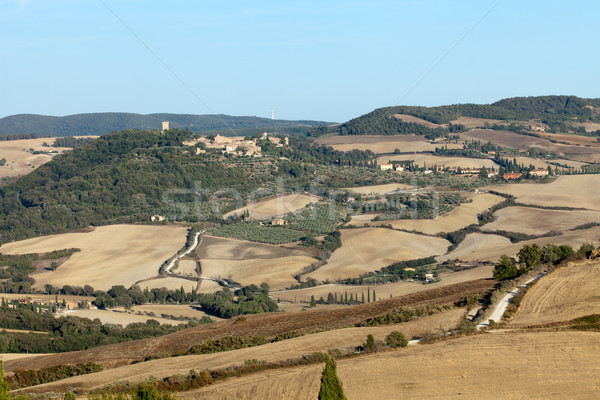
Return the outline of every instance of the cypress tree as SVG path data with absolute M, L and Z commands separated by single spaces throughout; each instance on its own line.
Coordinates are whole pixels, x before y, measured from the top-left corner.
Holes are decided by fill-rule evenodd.
M 374 289 L 372 294 L 373 300 L 374 301 L 376 301 L 376 294 L 375 289 Z
M 368 287 L 367 298 L 367 302 L 370 302 L 371 301 L 370 288 L 371 287 Z
M 342 382 L 337 375 L 336 368 L 336 361 L 327 354 L 326 359 L 325 367 L 322 374 L 320 392 L 319 390 L 318 400 L 347 400 L 343 390 Z
M 361 303 L 364 304 L 365 300 L 364 294 L 364 290 L 361 295 Z

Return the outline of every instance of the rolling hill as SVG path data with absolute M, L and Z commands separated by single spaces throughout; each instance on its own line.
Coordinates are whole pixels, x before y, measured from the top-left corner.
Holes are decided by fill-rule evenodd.
M 65 136 L 102 135 L 110 132 L 131 129 L 160 129 L 162 121 L 170 121 L 170 128 L 187 128 L 195 132 L 219 131 L 222 135 L 233 134 L 237 135 L 241 134 L 258 133 L 253 130 L 283 130 L 290 133 L 292 132 L 305 133 L 312 127 L 330 124 L 322 121 L 298 121 L 274 120 L 250 116 L 206 115 L 160 113 L 143 115 L 141 114 L 108 112 L 110 113 L 94 113 L 78 114 L 60 117 L 31 114 L 22 114 L 10 116 L 0 119 L 0 134 L 29 134 L 34 133 L 40 136 Z

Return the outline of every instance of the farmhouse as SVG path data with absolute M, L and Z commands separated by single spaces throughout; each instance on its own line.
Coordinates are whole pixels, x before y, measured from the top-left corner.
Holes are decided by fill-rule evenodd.
M 404 167 L 400 166 L 402 165 L 397 164 L 395 167 L 395 171 L 401 172 L 404 171 Z
M 166 220 L 166 217 L 164 216 L 155 214 L 151 216 L 151 221 L 154 222 L 156 221 L 161 222 Z
M 488 178 L 492 178 L 498 175 L 498 172 L 495 172 L 491 171 L 493 172 L 488 172 L 487 175 Z
M 522 173 L 506 173 L 503 175 L 503 179 L 506 180 L 516 180 L 521 178 L 522 177 Z
M 283 219 L 276 218 L 272 220 L 271 225 L 275 226 L 279 226 L 286 225 L 287 223 L 287 221 Z
M 392 163 L 387 163 L 385 164 L 381 164 L 380 167 L 381 170 L 393 170 L 394 167 Z
M 549 174 L 548 170 L 544 169 L 534 169 L 536 170 L 531 170 L 530 173 L 533 176 L 540 177 L 544 177 L 549 175 Z

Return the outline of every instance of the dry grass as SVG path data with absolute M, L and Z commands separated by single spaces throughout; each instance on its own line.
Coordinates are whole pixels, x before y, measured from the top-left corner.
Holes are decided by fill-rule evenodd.
M 156 288 L 165 288 L 169 290 L 177 290 L 183 287 L 186 292 L 191 292 L 191 290 L 198 288 L 198 282 L 191 280 L 181 278 L 173 277 L 160 277 L 162 278 L 152 279 L 146 280 L 138 283 L 138 286 L 143 290 L 147 288 L 150 290 Z
M 258 201 L 225 214 L 223 218 L 227 218 L 236 215 L 240 216 L 248 210 L 250 218 L 259 219 L 266 219 L 291 213 L 301 209 L 312 203 L 318 203 L 320 199 L 318 196 L 299 194 L 294 194 L 292 195 L 287 195 L 265 200 Z
M 163 314 L 169 315 L 174 317 L 201 318 L 209 315 L 194 306 L 182 304 L 146 304 L 144 305 L 134 306 L 130 309 L 134 312 L 150 313 L 151 312 L 159 316 Z M 219 321 L 223 319 L 211 315 L 210 318 L 216 321 Z
M 34 361 L 17 360 L 6 363 L 5 368 L 8 372 L 18 369 L 35 369 L 68 363 L 95 362 L 108 367 L 114 367 L 126 365 L 157 355 L 168 356 L 178 354 L 202 343 L 207 340 L 227 336 L 265 336 L 267 339 L 286 332 L 310 333 L 316 330 L 329 330 L 353 326 L 367 319 L 385 314 L 401 306 L 447 305 L 460 300 L 467 296 L 489 292 L 497 281 L 491 280 L 476 280 L 427 290 L 396 298 L 383 300 L 372 303 L 343 308 L 314 310 L 292 313 L 276 313 L 252 315 L 245 316 L 245 320 L 234 319 L 187 329 L 164 336 L 93 348 L 89 350 L 57 354 L 38 358 Z
M 600 142 L 597 141 L 596 137 L 584 136 L 574 135 L 560 134 L 544 133 L 540 133 L 541 136 L 554 140 L 564 142 L 575 145 L 586 146 L 586 145 L 594 147 L 600 147 Z
M 553 182 L 546 184 L 539 184 L 529 183 L 506 185 L 496 187 L 495 190 L 516 196 L 519 202 L 527 204 L 543 206 L 554 206 L 580 208 L 584 208 L 592 210 L 600 210 L 600 175 L 577 175 L 575 176 L 561 176 Z
M 44 353 L 33 354 L 17 353 L 1 353 L 0 356 L 0 361 L 6 362 L 6 361 L 22 359 L 27 358 L 38 357 L 48 355 Z
M 385 221 L 380 221 L 369 223 L 374 226 L 391 224 L 393 228 L 411 231 L 415 231 L 433 235 L 442 232 L 452 232 L 470 225 L 478 223 L 478 214 L 505 200 L 501 197 L 487 193 L 481 193 L 468 196 L 471 202 L 463 203 L 448 213 L 435 219 L 420 220 L 406 219 L 408 220 Z
M 373 399 L 458 399 L 596 399 L 599 393 L 600 369 L 597 362 L 600 356 L 599 334 L 590 332 L 540 332 L 479 335 L 397 351 L 338 361 L 337 370 L 348 398 Z
M 539 209 L 528 207 L 510 207 L 499 210 L 494 215 L 498 218 L 494 221 L 483 226 L 482 230 L 490 231 L 501 230 L 536 235 L 544 234 L 551 231 L 564 231 L 589 222 L 600 222 L 600 212 L 595 211 L 563 210 L 553 210 Z
M 600 313 L 600 261 L 591 261 L 589 262 L 573 264 L 556 270 L 549 275 L 543 278 L 530 289 L 526 293 L 513 319 L 510 323 L 511 326 L 523 326 L 565 321 L 591 314 Z
M 412 188 L 410 185 L 395 183 L 390 184 L 376 185 L 358 187 L 348 188 L 342 189 L 353 193 L 365 195 L 381 195 L 389 193 L 396 191 L 401 191 L 408 190 Z
M 202 277 L 223 278 L 237 282 L 244 286 L 251 284 L 259 285 L 263 282 L 267 283 L 272 289 L 282 289 L 298 282 L 294 279 L 294 275 L 317 261 L 316 259 L 306 256 L 288 256 L 283 258 L 265 259 L 232 260 L 220 259 L 202 259 Z
M 80 389 L 88 389 L 113 382 L 117 380 L 142 381 L 151 376 L 160 379 L 177 374 L 187 374 L 190 369 L 217 369 L 235 366 L 243 365 L 244 361 L 254 359 L 270 362 L 295 358 L 318 351 L 324 352 L 335 348 L 342 349 L 354 347 L 361 345 L 368 334 L 372 334 L 376 340 L 384 340 L 386 335 L 395 330 L 401 331 L 409 338 L 418 335 L 424 331 L 430 329 L 434 330 L 454 327 L 464 315 L 464 310 L 456 309 L 400 324 L 376 327 L 359 328 L 355 327 L 317 333 L 255 347 L 213 354 L 186 356 L 156 360 L 121 367 L 84 376 L 71 378 L 43 387 L 44 391 L 55 390 L 66 385 Z M 214 393 L 211 388 L 207 388 L 209 393 Z M 213 388 L 219 388 L 221 383 Z M 32 388 L 35 391 L 42 388 Z
M 293 276 L 304 268 L 316 262 L 315 258 L 311 257 L 305 252 L 275 245 L 263 244 L 241 240 L 205 236 L 196 252 L 201 258 L 201 276 L 217 279 L 226 279 L 235 281 L 243 285 L 267 283 L 273 289 L 282 289 L 297 282 Z
M 185 244 L 187 228 L 171 226 L 113 225 L 98 227 L 93 232 L 79 233 L 69 233 L 35 238 L 1 245 L 0 252 L 7 254 L 17 254 L 46 252 L 68 248 L 80 248 L 81 252 L 76 253 L 55 271 L 47 271 L 33 275 L 36 288 L 43 288 L 44 284 L 50 284 L 61 287 L 65 284 L 83 286 L 87 284 L 97 289 L 106 290 L 115 285 L 129 286 L 139 281 L 156 275 L 161 264 Z
M 394 114 L 393 117 L 401 120 L 408 123 L 414 123 L 428 127 L 434 129 L 439 127 L 446 126 L 446 124 L 442 125 L 434 123 L 431 122 L 420 118 L 409 115 L 401 114 Z
M 437 257 L 438 260 L 459 259 L 465 261 L 473 261 L 475 260 L 497 262 L 502 255 L 515 257 L 520 249 L 526 245 L 537 244 L 540 246 L 550 243 L 557 245 L 570 245 L 575 249 L 579 248 L 583 243 L 590 242 L 596 243 L 600 237 L 600 226 L 585 230 L 569 231 L 560 235 L 524 241 L 516 243 L 512 243 L 505 237 L 490 234 L 474 233 L 467 235 L 455 250 L 443 256 Z
M 446 252 L 449 242 L 441 238 L 429 237 L 381 228 L 359 228 L 342 230 L 342 247 L 334 251 L 327 263 L 314 272 L 310 273 L 309 276 L 320 281 L 340 279 L 359 276 L 364 273 L 374 271 L 398 261 L 408 260 L 443 254 Z
M 315 143 L 334 147 L 333 148 L 340 151 L 361 150 L 370 150 L 378 154 L 392 153 L 396 149 L 405 152 L 434 151 L 436 147 L 442 147 L 441 143 L 432 143 L 426 140 L 423 136 L 411 135 L 400 135 L 396 136 L 378 135 L 348 135 L 344 136 L 334 136 L 317 139 Z M 462 144 L 448 144 L 448 148 L 462 148 Z
M 491 125 L 498 124 L 509 124 L 510 122 L 508 121 L 492 119 L 477 118 L 461 116 L 457 120 L 451 121 L 453 125 L 454 124 L 460 124 L 464 125 L 468 129 L 472 129 L 480 127 L 483 127 L 486 122 Z
M 97 318 L 104 324 L 112 324 L 126 326 L 132 323 L 143 323 L 151 319 L 155 320 L 161 324 L 176 325 L 187 322 L 185 321 L 178 321 L 162 318 L 159 316 L 152 317 L 144 315 L 137 315 L 133 313 L 129 313 L 124 311 L 91 309 L 87 310 L 69 310 L 58 315 L 63 316 L 67 315 L 90 319 L 92 320 Z
M 461 140 L 465 141 L 478 140 L 485 143 L 489 141 L 497 145 L 522 150 L 528 150 L 531 148 L 550 153 L 555 153 L 563 157 L 574 160 L 584 162 L 591 162 L 600 161 L 597 147 L 591 147 L 561 144 L 552 142 L 548 139 L 539 137 L 523 135 L 512 132 L 487 129 L 475 129 L 460 134 Z
M 6 158 L 6 164 L 0 167 L 0 177 L 11 177 L 23 175 L 28 173 L 49 161 L 58 154 L 72 149 L 66 148 L 46 147 L 42 145 L 44 142 L 51 146 L 55 142 L 56 138 L 40 138 L 36 139 L 31 139 L 4 141 L 0 141 L 0 158 Z M 51 154 L 32 154 L 29 149 L 37 151 L 57 151 L 57 153 Z
M 173 271 L 174 272 L 181 274 L 192 276 L 197 276 L 197 264 L 195 260 L 189 259 L 182 259 L 180 260 L 179 260 L 176 266 Z
M 274 291 L 269 293 L 276 299 L 281 299 L 286 301 L 310 302 L 311 295 L 318 299 L 322 296 L 326 301 L 328 293 L 338 293 L 338 298 L 345 293 L 354 295 L 360 300 L 363 293 L 366 299 L 368 290 L 372 291 L 375 290 L 378 299 L 385 299 L 391 296 L 396 297 L 420 292 L 421 291 L 479 279 L 491 278 L 493 266 L 484 266 L 454 273 L 446 273 L 442 274 L 441 281 L 431 284 L 425 285 L 415 282 L 400 282 L 372 285 L 352 285 L 328 284 L 310 288 L 282 291 Z
M 378 164 L 383 164 L 392 161 L 407 161 L 412 160 L 417 165 L 421 167 L 425 165 L 428 167 L 432 167 L 436 165 L 450 167 L 459 167 L 463 169 L 474 168 L 480 168 L 484 167 L 489 170 L 493 168 L 497 171 L 499 167 L 492 159 L 481 159 L 461 157 L 437 156 L 429 154 L 421 154 L 410 154 L 392 155 L 380 156 L 378 159 Z

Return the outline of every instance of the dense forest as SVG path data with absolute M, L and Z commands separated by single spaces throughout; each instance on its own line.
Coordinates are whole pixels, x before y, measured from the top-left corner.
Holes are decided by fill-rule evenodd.
M 383 135 L 412 134 L 423 135 L 431 138 L 450 133 L 459 131 L 463 128 L 457 124 L 446 127 L 431 128 L 420 124 L 405 122 L 392 116 L 399 114 L 407 114 L 437 124 L 447 124 L 462 116 L 468 117 L 514 121 L 523 121 L 533 119 L 539 119 L 543 122 L 555 127 L 564 129 L 564 121 L 575 119 L 580 122 L 600 122 L 600 113 L 593 107 L 600 107 L 600 99 L 584 99 L 573 96 L 541 96 L 539 97 L 520 97 L 505 99 L 488 105 L 468 104 L 462 104 L 434 107 L 402 106 L 388 107 L 378 109 L 340 125 L 316 127 L 311 131 L 311 135 L 318 136 L 328 133 L 344 135 L 374 134 Z
M 91 113 L 87 114 L 78 114 L 61 117 L 25 114 L 11 116 L 0 119 L 0 134 L 30 134 L 34 133 L 40 136 L 67 136 L 102 135 L 110 132 L 131 129 L 137 129 L 148 130 L 161 128 L 162 121 L 170 121 L 170 128 L 187 128 L 195 132 L 218 131 L 222 134 L 229 135 L 239 134 L 239 130 L 258 130 L 261 134 L 263 130 L 271 130 L 278 128 L 292 129 L 288 133 L 292 133 L 295 129 L 301 133 L 306 132 L 306 128 L 330 124 L 326 122 L 318 121 L 300 120 L 296 121 L 278 120 L 248 116 L 238 117 L 223 115 L 170 114 L 166 113 L 144 115 L 131 113 Z

